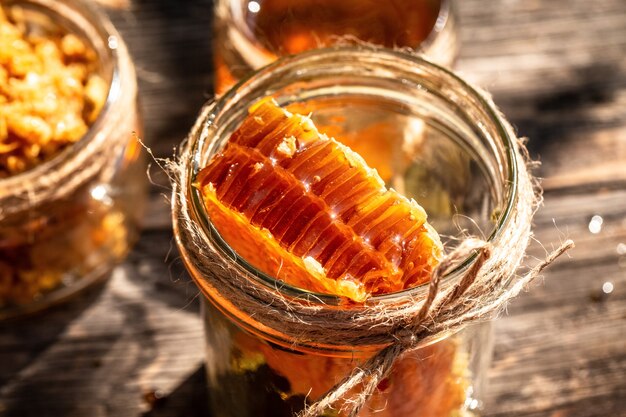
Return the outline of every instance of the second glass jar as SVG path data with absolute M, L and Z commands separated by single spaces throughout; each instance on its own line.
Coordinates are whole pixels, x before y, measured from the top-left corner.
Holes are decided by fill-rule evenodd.
M 220 95 L 239 80 L 279 57 L 339 43 L 365 43 L 392 48 L 406 48 L 423 52 L 436 62 L 445 66 L 452 66 L 458 51 L 456 27 L 457 23 L 453 11 L 452 0 L 392 0 L 385 2 L 374 0 L 303 0 L 294 2 L 290 0 L 216 0 L 215 5 L 213 53 L 215 68 L 215 92 Z
M 106 84 L 106 102 L 96 119 L 82 138 L 51 159 L 27 171 L 0 180 L 0 319 L 12 318 L 37 311 L 59 302 L 106 278 L 116 264 L 124 258 L 137 238 L 146 189 L 145 170 L 137 137 L 142 129 L 137 100 L 137 85 L 134 67 L 125 44 L 107 17 L 92 5 L 80 0 L 6 0 L 1 7 L 18 17 L 28 32 L 43 34 L 69 33 L 77 36 L 96 53 L 98 74 Z

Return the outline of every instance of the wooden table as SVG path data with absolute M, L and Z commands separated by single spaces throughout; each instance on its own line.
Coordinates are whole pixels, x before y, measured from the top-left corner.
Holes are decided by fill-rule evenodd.
M 578 243 L 570 259 L 561 259 L 545 273 L 545 281 L 514 301 L 496 325 L 496 342 L 486 416 L 626 416 L 626 0 L 458 0 L 462 45 L 458 68 L 467 78 L 487 87 L 522 136 L 529 136 L 531 153 L 543 163 L 537 174 L 544 177 L 545 205 L 535 217 L 536 239 L 548 249 L 568 236 Z M 154 168 L 151 205 L 142 239 L 126 262 L 115 271 L 110 281 L 84 298 L 40 317 L 0 327 L 0 416 L 36 416 L 207 416 L 204 391 L 202 326 L 198 314 L 198 293 L 182 267 L 172 243 L 165 176 Z M 187 132 L 201 104 L 211 96 L 211 2 L 207 0 L 107 0 L 109 13 L 126 39 L 135 58 L 140 82 L 147 140 L 157 156 L 168 156 Z M 542 257 L 545 249 L 536 243 L 530 256 Z

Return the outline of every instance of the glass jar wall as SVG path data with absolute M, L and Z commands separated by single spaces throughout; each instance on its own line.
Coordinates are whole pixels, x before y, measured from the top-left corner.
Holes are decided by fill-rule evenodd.
M 217 0 L 215 4 L 214 33 L 215 92 L 221 94 L 238 80 L 281 56 L 292 54 L 337 43 L 362 42 L 393 48 L 409 48 L 423 52 L 436 62 L 446 66 L 451 66 L 457 55 L 456 23 L 450 0 L 395 0 L 387 2 L 372 0 L 307 0 L 294 2 L 289 0 Z
M 203 305 L 206 342 L 206 364 L 211 417 L 293 417 L 309 402 L 320 397 L 354 369 L 364 363 L 373 353 L 319 353 L 285 347 L 268 341 L 261 335 L 244 330 L 223 314 L 206 300 Z M 410 352 L 396 362 L 390 375 L 381 382 L 359 417 L 437 417 L 478 416 L 482 405 L 486 373 L 491 354 L 492 333 L 490 323 L 482 323 L 467 328 L 452 336 L 431 345 Z M 343 414 L 330 411 L 323 416 L 343 416 Z
M 77 0 L 7 0 L 2 3 L 3 11 L 27 32 L 44 37 L 48 34 L 74 34 L 95 52 L 98 75 L 106 84 L 106 102 L 84 136 L 59 154 L 27 171 L 0 179 L 0 318 L 9 318 L 36 311 L 65 299 L 106 277 L 116 263 L 123 259 L 138 236 L 138 227 L 145 195 L 145 173 L 136 136 L 141 133 L 141 121 L 138 113 L 135 71 L 125 44 L 108 19 L 90 4 Z
M 189 227 L 201 232 L 202 248 L 213 248 L 247 282 L 314 305 L 322 313 L 340 308 L 363 309 L 361 305 L 347 307 L 332 296 L 312 293 L 278 282 L 250 265 L 221 236 L 202 206 L 202 198 L 192 185 L 198 172 L 224 144 L 246 116 L 249 105 L 268 95 L 293 112 L 309 113 L 319 130 L 356 150 L 388 184 L 409 197 L 415 198 L 429 213 L 429 221 L 439 231 L 448 249 L 454 246 L 458 238 L 468 233 L 486 237 L 495 245 L 509 224 L 509 210 L 516 197 L 516 168 L 512 142 L 499 115 L 483 97 L 455 75 L 419 57 L 381 49 L 345 47 L 310 52 L 280 60 L 247 79 L 205 109 L 186 145 L 191 154 L 179 195 L 174 195 L 174 223 L 176 240 L 188 270 L 206 298 L 204 315 L 207 341 L 207 368 L 212 412 L 217 416 L 292 416 L 308 402 L 313 401 L 377 351 L 382 346 L 350 346 L 339 340 L 330 345 L 301 340 L 268 326 L 212 285 L 210 274 L 203 273 L 196 262 L 198 247 L 189 237 Z M 485 372 L 491 353 L 490 324 L 485 323 L 433 340 L 401 358 L 361 412 L 360 416 L 435 417 L 472 415 L 480 411 Z M 422 286 L 401 292 L 369 299 L 367 307 L 392 308 L 398 303 L 425 298 L 428 288 Z M 443 280 L 449 284 L 460 278 L 460 271 L 473 260 L 468 259 Z M 180 223 L 180 210 L 186 210 L 192 224 Z M 326 415 L 343 415 L 333 410 Z

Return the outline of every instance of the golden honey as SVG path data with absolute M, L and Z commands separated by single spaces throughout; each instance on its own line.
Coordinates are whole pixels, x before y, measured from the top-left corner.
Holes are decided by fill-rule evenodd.
M 451 65 L 456 55 L 455 23 L 447 0 L 391 0 L 387 1 L 369 0 L 304 0 L 300 1 L 282 0 L 217 0 L 215 14 L 214 58 L 215 66 L 215 89 L 219 95 L 244 76 L 279 57 L 340 43 L 365 43 L 393 48 L 410 48 L 417 51 L 423 50 L 443 65 Z

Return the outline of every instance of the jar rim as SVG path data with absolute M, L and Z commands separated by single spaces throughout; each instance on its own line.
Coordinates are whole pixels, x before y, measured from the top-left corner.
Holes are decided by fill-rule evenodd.
M 490 243 L 497 242 L 511 219 L 511 215 L 518 196 L 518 162 L 515 149 L 515 138 L 507 127 L 507 125 L 497 108 L 475 88 L 451 71 L 421 56 L 387 48 L 356 46 L 334 46 L 282 57 L 243 79 L 215 101 L 203 115 L 207 116 L 198 123 L 209 127 L 216 115 L 225 108 L 225 103 L 239 99 L 242 95 L 241 90 L 248 88 L 254 83 L 261 84 L 274 75 L 273 72 L 282 67 L 296 67 L 319 58 L 341 57 L 345 59 L 347 54 L 358 63 L 358 57 L 364 54 L 377 54 L 382 57 L 432 69 L 460 85 L 480 106 L 486 113 L 493 125 L 502 144 L 505 153 L 507 170 L 505 183 L 507 187 L 503 207 L 499 214 L 491 233 L 486 240 Z M 213 138 L 202 137 L 202 129 L 198 129 L 196 138 L 192 133 L 190 138 L 191 162 L 188 167 L 187 184 L 181 184 L 191 201 L 190 209 L 194 211 L 194 218 L 199 220 L 201 233 L 205 239 L 210 239 L 221 252 L 225 256 L 246 272 L 249 277 L 260 284 L 294 298 L 306 298 L 309 302 L 327 305 L 340 305 L 345 298 L 332 294 L 318 293 L 291 285 L 260 271 L 241 257 L 237 253 L 223 238 L 211 221 L 203 203 L 201 192 L 192 186 L 200 169 L 201 153 L 205 140 L 213 142 Z M 428 282 L 417 286 L 388 294 L 374 295 L 367 299 L 366 304 L 391 301 L 403 297 L 418 298 L 425 295 L 429 286 Z M 460 276 L 476 259 L 478 253 L 473 253 L 442 277 L 442 282 L 446 283 Z
M 0 194 L 0 199 L 26 191 L 29 183 L 57 169 L 78 152 L 96 139 L 105 122 L 106 117 L 111 111 L 113 104 L 121 94 L 120 55 L 120 48 L 124 47 L 121 37 L 108 17 L 101 9 L 94 4 L 81 0 L 60 1 L 56 0 L 7 0 L 7 5 L 13 5 L 28 4 L 58 15 L 66 8 L 78 7 L 80 15 L 89 23 L 102 40 L 111 66 L 111 77 L 108 87 L 106 100 L 96 119 L 88 128 L 87 132 L 77 141 L 50 159 L 26 171 L 0 179 L 0 190 L 3 188 L 11 190 L 11 195 Z M 93 44 L 90 45 L 97 51 Z M 97 54 L 100 59 L 101 54 Z

